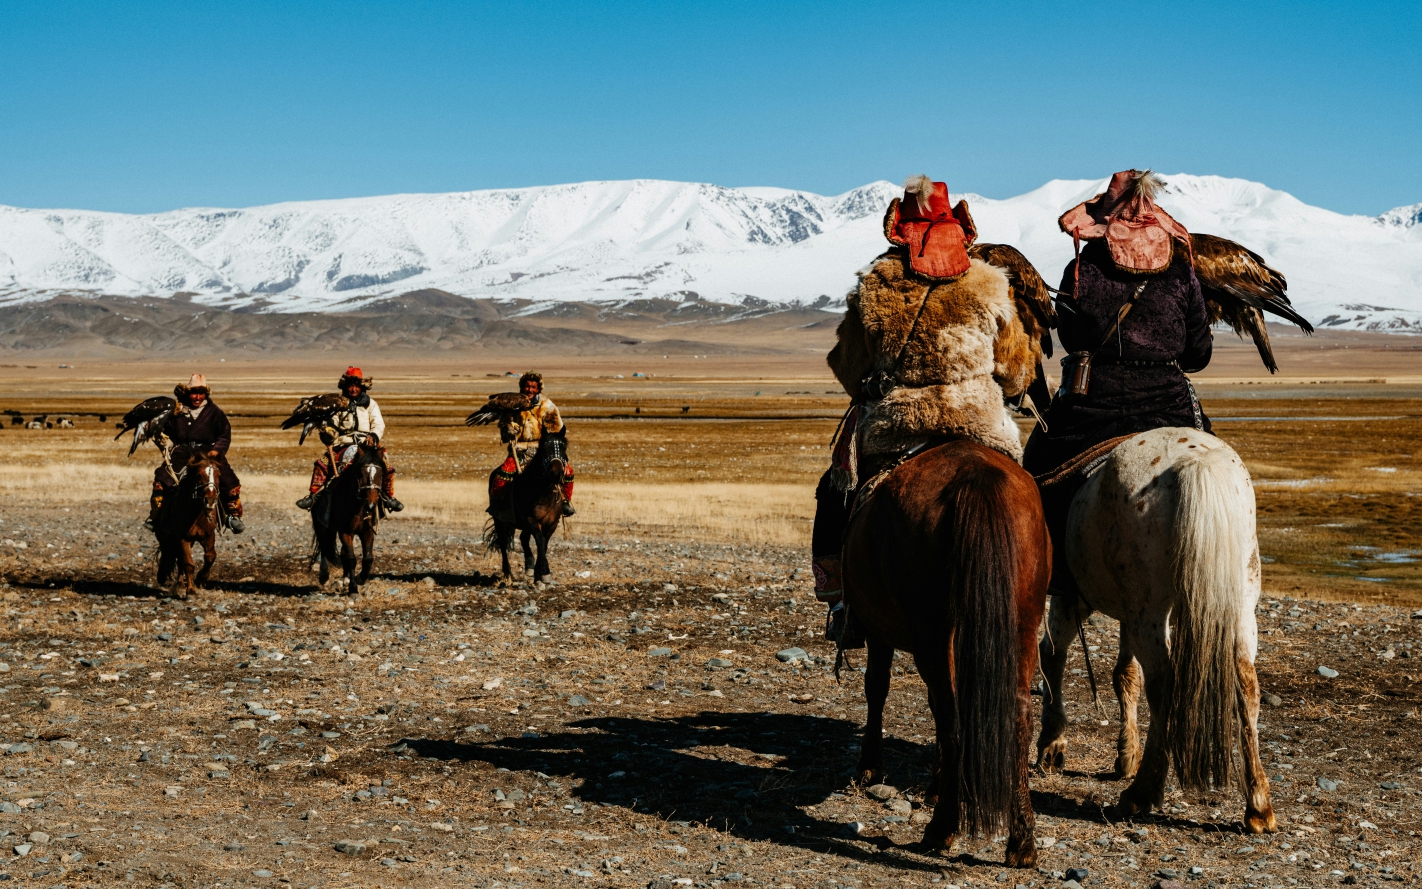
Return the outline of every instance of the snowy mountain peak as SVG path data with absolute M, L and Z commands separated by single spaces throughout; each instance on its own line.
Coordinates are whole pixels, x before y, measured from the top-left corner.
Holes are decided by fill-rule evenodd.
M 547 300 L 626 299 L 661 296 L 731 303 L 839 300 L 855 283 L 854 273 L 885 248 L 881 214 L 901 187 L 879 180 L 833 197 L 773 187 L 728 188 L 705 183 L 629 180 L 439 194 L 414 194 L 277 204 L 243 209 L 193 208 L 144 215 L 0 207 L 0 303 L 40 299 L 61 292 L 156 295 L 191 292 L 199 302 L 272 311 L 343 310 L 402 292 L 434 288 L 465 296 Z M 1286 273 L 1294 302 L 1306 316 L 1339 326 L 1407 330 L 1422 324 L 1422 205 L 1398 208 L 1374 218 L 1331 213 L 1259 183 L 1221 176 L 1168 175 L 1161 204 L 1189 229 L 1237 239 Z M 1105 180 L 1054 180 L 1033 191 L 1000 201 L 967 194 L 982 240 L 1018 245 L 1052 284 L 1072 254 L 1071 240 L 1059 232 L 1056 219 L 1065 209 L 1104 190 Z

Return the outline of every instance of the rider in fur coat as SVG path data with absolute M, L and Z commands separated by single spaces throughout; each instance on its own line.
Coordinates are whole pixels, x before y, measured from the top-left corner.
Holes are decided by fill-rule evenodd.
M 946 186 L 920 176 L 909 179 L 903 199 L 892 202 L 885 220 L 885 236 L 895 246 L 862 272 L 838 331 L 838 342 L 828 356 L 828 364 L 853 402 L 837 435 L 831 468 L 820 481 L 812 547 L 817 597 L 831 605 L 830 639 L 838 639 L 842 631 L 840 552 L 852 501 L 859 484 L 907 455 L 952 439 L 971 439 L 1020 461 L 1023 445 L 1004 401 L 1025 393 L 1041 357 L 1040 344 L 1023 329 L 1004 271 L 967 255 L 966 248 L 976 234 L 964 200 L 951 210 Z
M 226 459 L 232 436 L 231 425 L 223 410 L 211 400 L 209 387 L 204 374 L 191 374 L 188 384 L 175 386 L 174 395 L 178 403 L 177 413 L 169 428 L 168 436 L 173 446 L 168 460 L 155 470 L 149 517 L 144 526 L 152 531 L 167 491 L 179 483 L 171 468 L 184 466 L 193 455 L 205 455 L 218 464 L 222 510 L 230 529 L 238 535 L 245 530 L 240 493 L 240 481 Z
M 490 474 L 489 484 L 490 515 L 501 514 L 508 508 L 504 499 L 509 485 L 517 474 L 537 455 L 542 435 L 563 432 L 564 424 L 557 406 L 543 394 L 542 375 L 529 370 L 519 380 L 520 393 L 530 400 L 528 409 L 506 416 L 500 423 L 501 440 L 509 446 L 509 456 Z M 564 472 L 562 513 L 566 516 L 572 516 L 576 513 L 572 503 L 574 476 L 572 464 L 567 463 Z

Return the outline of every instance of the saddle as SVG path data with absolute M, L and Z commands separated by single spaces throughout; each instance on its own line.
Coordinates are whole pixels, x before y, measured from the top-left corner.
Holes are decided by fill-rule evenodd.
M 1102 465 L 1118 445 L 1133 437 L 1133 433 L 1104 441 L 1089 448 L 1056 468 L 1033 477 L 1040 489 L 1086 480 Z

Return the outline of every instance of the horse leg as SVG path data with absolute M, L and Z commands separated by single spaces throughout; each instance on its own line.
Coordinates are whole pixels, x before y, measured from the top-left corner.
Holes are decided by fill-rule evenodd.
M 865 676 L 865 695 L 867 707 L 867 717 L 857 769 L 860 782 L 867 785 L 877 784 L 882 775 L 883 733 L 883 711 L 889 692 L 892 660 L 894 651 L 892 646 L 870 639 L 867 643 L 867 662 Z
M 541 581 L 550 576 L 551 571 L 547 556 L 547 550 L 549 543 L 549 535 L 540 532 L 535 536 L 536 550 L 536 558 L 534 571 L 535 575 L 535 581 Z
M 180 598 L 186 599 L 193 589 L 193 580 L 195 569 L 192 553 L 192 543 L 185 538 L 181 541 L 180 558 L 180 571 L 175 583 L 175 590 Z
M 1143 671 L 1151 724 L 1140 765 L 1133 781 L 1122 794 L 1119 805 L 1124 815 L 1135 815 L 1163 805 L 1169 762 L 1166 733 L 1171 703 L 1172 667 L 1168 652 L 1163 623 L 1148 631 L 1142 631 L 1132 624 L 1122 623 L 1122 644 L 1131 647 Z
M 1064 766 L 1064 755 L 1067 744 L 1064 738 L 1068 720 L 1062 688 L 1065 666 L 1076 629 L 1078 608 L 1082 610 L 1081 619 L 1084 620 L 1089 613 L 1079 597 L 1073 601 L 1061 595 L 1052 595 L 1050 601 L 1046 632 L 1038 647 L 1041 668 L 1047 686 L 1042 707 L 1042 727 L 1037 743 L 1037 767 L 1044 772 L 1059 772 Z
M 209 532 L 203 539 L 204 557 L 204 562 L 196 577 L 196 581 L 199 587 L 205 587 L 216 558 L 215 540 L 217 535 L 213 532 Z
M 960 829 L 960 799 L 958 782 L 960 749 L 955 727 L 956 705 L 949 666 L 952 655 L 948 647 L 940 639 L 915 651 L 915 663 L 927 689 L 934 722 L 937 745 L 937 760 L 933 785 L 937 795 L 932 818 L 926 827 L 921 842 L 927 850 L 949 852 Z
M 1139 695 L 1142 681 L 1141 671 L 1132 653 L 1126 636 L 1123 632 L 1120 639 L 1118 656 L 1113 673 L 1113 686 L 1119 704 L 1121 716 L 1121 727 L 1117 742 L 1118 752 L 1114 777 L 1119 780 L 1133 778 L 1138 771 L 1141 755 L 1137 717 Z
M 1016 737 L 1013 751 L 1014 784 L 1009 816 L 1005 862 L 1008 867 L 1023 868 L 1036 867 L 1037 851 L 1035 841 L 1035 814 L 1031 804 L 1028 762 L 1032 730 L 1032 706 L 1031 688 L 1037 668 L 1036 631 L 1041 622 L 1041 612 L 1037 607 L 1024 605 L 1019 600 L 1018 639 L 1017 713 L 1014 726 Z
M 354 547 L 353 533 L 343 531 L 340 535 L 342 568 L 344 577 L 347 582 L 347 594 L 354 597 L 358 591 L 358 583 L 355 570 L 356 561 Z
M 362 553 L 361 570 L 358 580 L 362 584 L 368 581 L 370 576 L 374 558 L 375 530 L 371 525 L 367 524 L 361 530 L 360 537 Z
M 1260 698 L 1260 690 L 1253 661 L 1246 653 L 1240 653 L 1237 657 L 1239 680 L 1237 687 L 1238 707 L 1240 718 L 1240 747 L 1243 761 L 1246 802 L 1244 826 L 1249 833 L 1259 834 L 1277 831 L 1277 821 L 1271 805 L 1269 781 L 1260 758 L 1257 726 Z
M 520 541 L 524 556 L 524 574 L 527 575 L 533 573 L 535 569 L 535 558 L 531 546 L 531 533 L 527 531 L 523 531 L 520 535 Z

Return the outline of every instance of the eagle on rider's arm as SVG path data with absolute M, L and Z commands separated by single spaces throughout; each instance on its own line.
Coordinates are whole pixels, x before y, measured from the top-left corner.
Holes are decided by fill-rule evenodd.
M 298 426 L 303 427 L 298 443 L 303 445 L 305 439 L 313 429 L 330 425 L 334 415 L 349 408 L 350 402 L 346 396 L 338 393 L 324 393 L 324 394 L 303 398 L 287 420 L 282 422 L 281 429 L 289 429 Z
M 134 433 L 129 452 L 131 457 L 140 444 L 157 438 L 165 433 L 169 424 L 177 413 L 178 404 L 175 398 L 167 396 L 158 396 L 145 400 L 127 412 L 117 426 L 119 430 L 114 441 L 130 430 Z
M 1254 342 L 1265 365 L 1272 374 L 1278 370 L 1270 344 L 1263 312 L 1275 314 L 1297 325 L 1307 334 L 1313 333 L 1313 326 L 1294 310 L 1286 294 L 1286 281 L 1282 273 L 1268 266 L 1258 254 L 1229 239 L 1211 235 L 1190 233 L 1196 275 L 1201 285 L 1210 323 L 1225 321 L 1242 338 L 1246 332 Z
M 1012 297 L 1018 311 L 1018 315 L 1028 336 L 1039 342 L 1045 357 L 1052 357 L 1052 343 L 1049 331 L 1058 325 L 1050 290 L 1033 265 L 1017 248 L 1005 244 L 975 243 L 967 248 L 968 255 L 1003 270 L 1007 276 Z
M 518 392 L 491 394 L 486 403 L 466 418 L 465 425 L 469 427 L 497 423 L 502 425 L 505 421 L 517 418 L 519 414 L 534 407 L 531 399 Z

